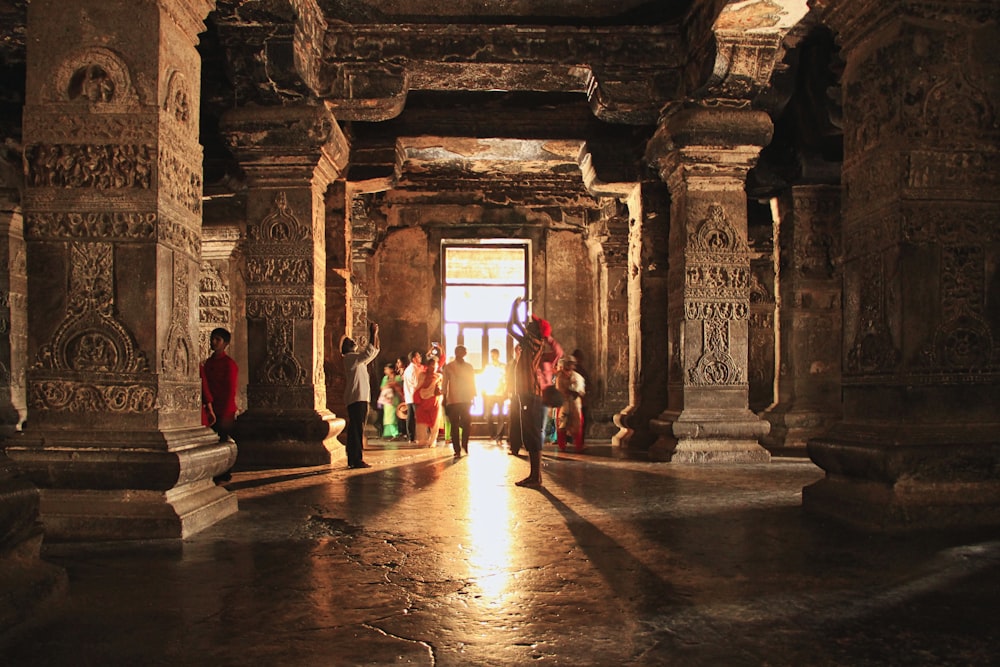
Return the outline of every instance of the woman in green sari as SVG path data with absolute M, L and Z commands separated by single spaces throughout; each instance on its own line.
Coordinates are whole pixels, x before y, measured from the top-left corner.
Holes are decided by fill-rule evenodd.
M 402 393 L 402 387 L 400 379 L 396 374 L 394 364 L 386 364 L 384 367 L 380 393 L 376 404 L 382 410 L 382 437 L 386 439 L 394 439 L 399 437 L 400 433 L 397 421 L 397 408 L 400 402 Z

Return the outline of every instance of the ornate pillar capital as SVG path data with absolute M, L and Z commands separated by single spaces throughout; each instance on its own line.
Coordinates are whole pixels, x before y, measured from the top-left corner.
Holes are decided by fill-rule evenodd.
M 235 156 L 256 187 L 281 187 L 315 180 L 322 189 L 338 177 L 348 163 L 350 145 L 331 112 L 323 105 L 303 104 L 294 106 L 266 107 L 250 105 L 234 109 L 226 113 L 222 119 L 222 130 Z
M 708 104 L 689 102 L 677 105 L 661 116 L 658 128 L 647 148 L 646 155 L 647 161 L 656 168 L 662 180 L 669 185 L 675 179 L 689 176 L 714 178 L 727 177 L 739 179 L 742 184 L 747 172 L 755 164 L 761 148 L 769 144 L 774 126 L 766 112 L 751 109 L 747 104 L 735 102 Z

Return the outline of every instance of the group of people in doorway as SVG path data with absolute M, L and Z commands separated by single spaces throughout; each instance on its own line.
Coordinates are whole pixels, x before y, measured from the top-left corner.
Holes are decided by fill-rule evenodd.
M 577 452 L 584 450 L 584 399 L 587 389 L 586 377 L 577 369 L 578 352 L 566 357 L 548 321 L 527 313 L 527 300 L 518 297 L 512 304 L 506 332 L 514 339 L 514 356 L 506 366 L 500 362 L 500 350 L 490 349 L 490 360 L 479 373 L 466 359 L 467 351 L 464 345 L 455 346 L 453 360 L 446 362 L 443 348 L 434 342 L 426 352 L 410 351 L 407 362 L 400 358 L 383 366 L 376 403 L 380 416 L 380 435 L 389 440 L 407 439 L 414 446 L 435 447 L 442 430 L 458 458 L 467 453 L 472 426 L 470 413 L 477 394 L 481 396 L 489 438 L 499 444 L 506 435 L 511 455 L 527 452 L 530 467 L 528 476 L 516 483 L 520 486 L 536 487 L 541 485 L 541 454 L 544 444 L 553 441 L 562 452 L 571 444 Z M 367 368 L 380 352 L 378 325 L 370 324 L 369 343 L 360 347 L 348 336 L 341 340 L 346 375 L 345 400 L 348 409 L 347 454 L 349 468 L 370 467 L 363 459 L 364 433 L 372 391 Z

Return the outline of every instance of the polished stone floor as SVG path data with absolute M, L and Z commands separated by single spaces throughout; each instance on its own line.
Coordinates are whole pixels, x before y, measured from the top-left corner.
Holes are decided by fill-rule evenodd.
M 272 666 L 430 665 L 699 665 L 997 665 L 1000 661 L 1000 536 L 995 533 L 875 536 L 856 533 L 803 514 L 800 489 L 821 477 L 821 471 L 805 459 L 775 458 L 770 464 L 694 466 L 633 461 L 613 456 L 609 447 L 592 446 L 584 455 L 546 453 L 542 490 L 514 487 L 528 463 L 485 441 L 473 441 L 469 455 L 455 460 L 448 448 L 422 449 L 375 441 L 365 454 L 373 468 L 347 471 L 345 464 L 309 469 L 238 472 L 227 486 L 239 496 L 240 512 L 184 542 L 46 545 L 43 556 L 69 572 L 69 594 L 47 622 L 21 635 L 0 657 L 3 666 L 262 665 Z

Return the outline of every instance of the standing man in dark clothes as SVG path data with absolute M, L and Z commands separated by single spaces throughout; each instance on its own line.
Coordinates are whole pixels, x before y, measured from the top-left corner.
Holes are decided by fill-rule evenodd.
M 455 359 L 444 366 L 442 391 L 444 399 L 445 412 L 451 424 L 451 437 L 455 456 L 460 457 L 463 450 L 468 454 L 468 443 L 471 432 L 470 409 L 476 394 L 475 371 L 472 365 L 465 361 L 467 350 L 465 346 L 459 344 L 455 349 Z
M 349 468 L 354 469 L 371 467 L 363 460 L 364 440 L 364 431 L 371 399 L 371 381 L 367 365 L 377 357 L 380 351 L 379 330 L 378 324 L 371 322 L 369 326 L 369 343 L 359 349 L 354 340 L 345 336 L 340 344 L 345 366 L 345 389 L 344 398 L 348 413 L 346 451 Z

